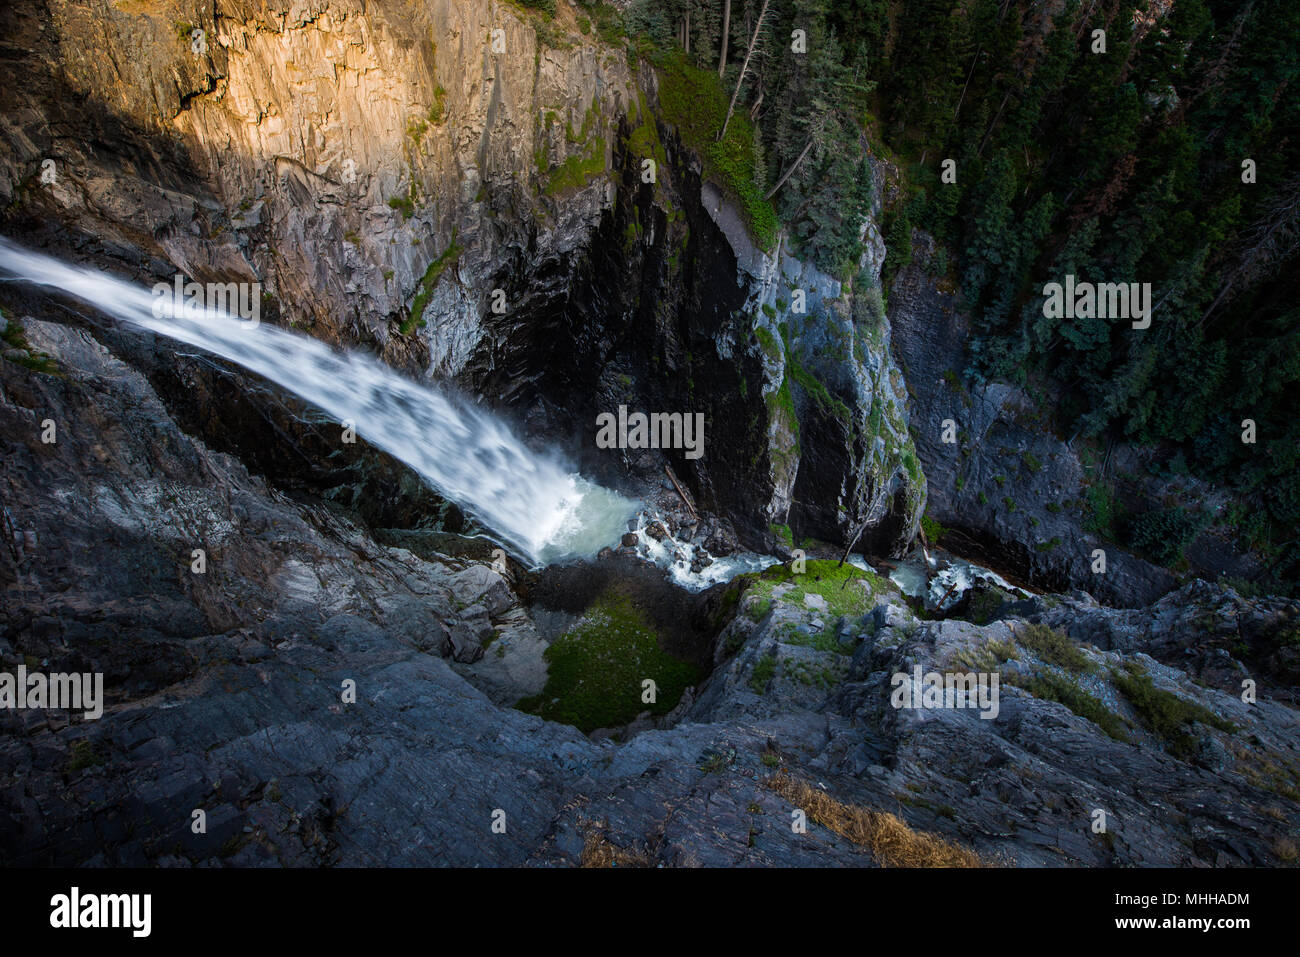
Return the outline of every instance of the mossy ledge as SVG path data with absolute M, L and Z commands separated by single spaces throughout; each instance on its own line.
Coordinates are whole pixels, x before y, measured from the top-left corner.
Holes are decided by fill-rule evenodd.
M 541 693 L 519 700 L 516 708 L 550 720 L 575 726 L 583 732 L 626 725 L 647 709 L 656 717 L 668 713 L 678 704 L 685 689 L 700 680 L 696 665 L 678 659 L 662 650 L 659 636 L 642 611 L 626 595 L 610 588 L 590 604 L 578 622 L 552 643 L 543 655 L 549 665 L 548 680 Z M 643 703 L 643 681 L 654 680 L 656 692 L 654 703 Z

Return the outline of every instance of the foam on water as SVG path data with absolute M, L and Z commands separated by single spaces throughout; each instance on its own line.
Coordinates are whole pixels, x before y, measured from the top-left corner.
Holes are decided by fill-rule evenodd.
M 700 545 L 674 538 L 669 532 L 659 541 L 647 533 L 648 525 L 661 520 L 658 515 L 641 511 L 637 517 L 637 526 L 634 530 L 638 541 L 635 547 L 638 553 L 666 570 L 674 583 L 690 591 L 701 591 L 713 585 L 729 581 L 740 574 L 759 571 L 781 562 L 778 557 L 740 551 L 724 557 L 712 558 Z M 698 570 L 692 570 L 697 558 L 709 558 L 709 563 Z
M 520 555 L 537 564 L 573 557 L 594 555 L 600 548 L 617 542 L 637 508 L 636 503 L 582 478 L 555 458 L 538 454 L 520 441 L 500 418 L 442 390 L 406 379 L 376 359 L 357 352 L 339 352 L 317 340 L 263 324 L 250 323 L 223 312 L 180 305 L 98 270 L 69 264 L 26 250 L 0 237 L 0 274 L 67 292 L 125 323 L 204 349 L 262 375 L 343 422 L 350 422 L 366 440 L 404 462 L 447 499 L 455 502 Z
M 912 557 L 898 563 L 888 576 L 898 585 L 905 595 L 924 598 L 928 606 L 937 609 L 942 601 L 944 608 L 952 608 L 979 579 L 990 582 L 1015 595 L 1027 597 L 1030 593 L 1012 584 L 994 571 L 958 558 L 945 552 L 934 557 L 923 551 L 912 553 Z M 849 560 L 860 567 L 869 567 L 857 555 Z M 929 570 L 929 583 L 927 589 L 927 566 Z

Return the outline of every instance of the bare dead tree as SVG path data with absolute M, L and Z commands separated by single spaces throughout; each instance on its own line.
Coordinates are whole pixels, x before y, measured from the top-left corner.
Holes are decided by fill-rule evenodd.
M 1244 288 L 1267 274 L 1271 268 L 1285 261 L 1295 254 L 1300 243 L 1300 174 L 1283 183 L 1263 216 L 1248 229 L 1239 243 L 1235 266 L 1228 274 L 1221 291 L 1202 316 L 1197 325 L 1203 323 L 1224 301 L 1229 301 Z
M 718 75 L 721 80 L 723 76 L 727 59 L 729 38 L 731 7 L 731 0 L 724 0 L 724 8 L 721 35 L 721 49 L 718 68 Z
M 821 141 L 825 135 L 830 118 L 830 112 L 824 103 L 819 101 L 814 104 L 814 108 L 820 108 L 816 118 L 811 125 L 807 142 L 799 155 L 771 189 L 765 194 L 764 199 L 769 199 L 778 192 L 793 173 L 810 153 L 814 145 Z
M 764 0 L 758 16 L 754 31 L 742 65 L 742 69 L 732 96 L 724 123 L 717 138 L 718 142 L 724 138 L 738 98 L 747 74 L 750 61 L 754 52 L 761 34 L 764 20 L 771 0 Z

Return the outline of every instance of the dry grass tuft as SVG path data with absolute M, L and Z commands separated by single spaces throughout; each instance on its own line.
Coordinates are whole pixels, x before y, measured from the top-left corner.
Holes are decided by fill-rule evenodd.
M 763 784 L 805 812 L 810 819 L 851 841 L 868 849 L 882 867 L 979 867 L 987 864 L 973 850 L 930 833 L 913 831 L 906 822 L 894 814 L 846 804 L 815 788 L 782 772 L 767 778 Z
M 1280 861 L 1287 864 L 1293 864 L 1300 860 L 1300 851 L 1294 838 L 1283 836 L 1274 839 L 1272 849 Z
M 584 844 L 579 864 L 583 868 L 598 868 L 621 867 L 644 868 L 655 867 L 655 862 L 651 855 L 644 852 L 619 846 L 611 842 L 603 831 L 594 827 L 584 830 Z

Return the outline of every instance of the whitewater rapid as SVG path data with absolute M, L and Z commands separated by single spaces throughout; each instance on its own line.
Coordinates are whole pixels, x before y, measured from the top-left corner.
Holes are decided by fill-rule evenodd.
M 171 302 L 99 270 L 67 264 L 0 238 L 0 275 L 64 291 L 124 323 L 201 348 L 267 378 L 335 418 L 410 467 L 444 497 L 456 503 L 518 555 L 535 564 L 593 555 L 604 546 L 616 544 L 638 504 L 583 478 L 555 457 L 539 454 L 520 441 L 500 418 L 438 388 L 406 379 L 373 357 L 351 351 L 337 351 L 317 340 L 264 324 L 251 323 L 223 311 Z

